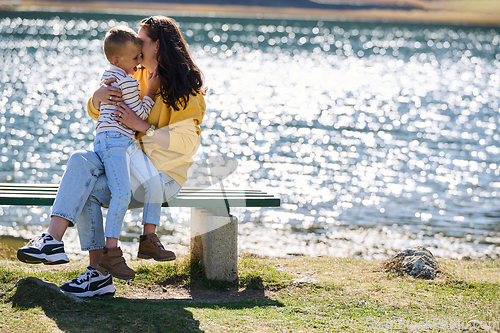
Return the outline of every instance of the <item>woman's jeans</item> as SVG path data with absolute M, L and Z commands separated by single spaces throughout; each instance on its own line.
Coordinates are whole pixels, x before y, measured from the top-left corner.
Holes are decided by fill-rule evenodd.
M 95 152 L 91 151 L 77 151 L 69 159 L 66 170 L 62 178 L 56 198 L 53 206 L 51 215 L 61 217 L 68 220 L 71 226 L 77 225 L 82 250 L 86 251 L 104 248 L 105 246 L 103 219 L 101 207 L 110 207 L 111 195 L 103 164 Z M 181 188 L 179 184 L 165 173 L 160 170 L 161 183 L 163 187 L 163 202 L 170 201 L 178 194 Z M 132 195 L 128 209 L 140 208 L 144 206 L 144 188 L 140 185 L 140 181 L 131 176 Z

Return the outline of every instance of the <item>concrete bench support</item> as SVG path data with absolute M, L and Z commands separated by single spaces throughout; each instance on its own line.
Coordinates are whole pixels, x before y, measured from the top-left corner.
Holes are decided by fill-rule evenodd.
M 201 261 L 207 278 L 210 279 L 226 281 L 233 281 L 237 279 L 237 259 L 238 255 L 237 244 L 238 222 L 236 217 L 229 215 L 226 208 L 191 208 L 191 255 Z

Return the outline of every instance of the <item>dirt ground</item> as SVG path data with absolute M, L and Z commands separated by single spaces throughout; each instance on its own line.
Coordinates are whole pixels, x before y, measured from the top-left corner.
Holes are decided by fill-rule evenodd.
M 137 300 L 177 301 L 202 302 L 209 302 L 232 301 L 267 298 L 272 298 L 278 295 L 280 291 L 270 290 L 264 290 L 241 288 L 228 288 L 224 290 L 199 287 L 187 287 L 182 284 L 182 281 L 173 281 L 165 285 L 156 284 L 142 287 L 136 286 L 123 285 L 115 283 L 116 290 L 115 297 Z M 26 272 L 35 271 L 58 272 L 65 270 L 76 270 L 81 269 L 81 264 L 73 263 L 55 266 L 35 265 L 26 265 Z
M 114 297 L 121 297 L 129 299 L 172 301 L 212 302 L 231 301 L 235 301 L 252 299 L 271 298 L 275 297 L 280 292 L 276 291 L 235 288 L 223 290 L 200 288 L 188 288 L 178 285 L 167 285 L 165 286 L 156 285 L 145 288 L 133 287 L 127 287 L 117 286 L 117 291 Z

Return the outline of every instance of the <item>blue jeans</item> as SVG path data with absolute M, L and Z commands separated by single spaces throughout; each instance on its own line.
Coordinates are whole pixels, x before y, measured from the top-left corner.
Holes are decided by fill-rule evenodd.
M 91 151 L 77 151 L 69 159 L 66 170 L 62 178 L 60 186 L 50 215 L 64 218 L 70 222 L 70 226 L 77 225 L 82 251 L 101 249 L 105 247 L 102 207 L 110 207 L 111 195 L 103 164 L 95 152 Z M 163 186 L 163 202 L 170 201 L 179 193 L 181 186 L 164 172 L 159 172 Z M 140 208 L 144 206 L 144 200 L 136 199 L 135 193 L 141 192 L 133 187 L 134 193 L 128 206 L 129 209 Z M 131 180 L 132 187 L 139 182 Z
M 159 173 L 150 160 L 141 150 L 139 143 L 135 142 L 127 148 L 127 158 L 129 163 L 130 175 L 130 180 L 133 191 L 133 195 L 136 200 L 144 202 L 143 219 L 143 224 L 147 223 L 159 226 L 159 224 L 161 213 L 161 206 L 163 202 L 163 183 Z
M 94 150 L 103 163 L 108 183 L 108 186 L 111 191 L 111 199 L 106 219 L 105 237 L 119 238 L 122 225 L 127 209 L 131 199 L 131 190 L 130 179 L 129 160 L 127 157 L 127 150 L 135 141 L 121 133 L 113 131 L 108 132 L 100 133 L 96 135 L 94 143 Z

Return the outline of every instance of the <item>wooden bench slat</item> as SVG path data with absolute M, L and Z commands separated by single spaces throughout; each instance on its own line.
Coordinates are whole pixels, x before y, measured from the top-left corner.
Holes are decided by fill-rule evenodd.
M 52 184 L 48 183 L 44 184 L 38 183 L 0 183 L 0 187 L 6 186 L 9 187 L 41 187 L 45 188 L 50 187 L 59 187 L 59 184 Z
M 280 199 L 275 197 L 257 198 L 252 197 L 240 198 L 226 198 L 222 197 L 204 198 L 180 198 L 178 197 L 171 201 L 163 204 L 163 207 L 199 207 L 197 208 L 209 207 L 279 207 L 280 203 Z M 32 197 L 6 196 L 0 197 L 0 205 L 33 206 L 52 206 L 56 195 L 41 195 L 37 198 Z
M 241 195 L 221 193 L 215 194 L 211 196 L 207 196 L 198 194 L 188 194 L 188 195 L 180 193 L 175 198 L 181 198 L 184 200 L 194 200 L 210 198 L 211 199 L 225 199 L 223 198 L 241 199 L 250 198 L 254 199 L 263 198 L 261 199 L 270 198 L 274 198 L 274 196 L 269 194 L 257 194 Z M 0 202 L 4 198 L 27 198 L 48 197 L 55 198 L 57 193 L 55 192 L 41 192 L 43 191 L 35 192 L 8 192 L 0 191 Z
M 207 198 L 185 199 L 176 197 L 176 198 L 169 202 L 163 204 L 163 207 L 195 207 L 199 208 L 208 207 L 273 207 L 279 207 L 280 203 L 280 199 L 271 197 L 272 198 L 222 198 L 224 197 L 216 198 Z
M 41 196 L 36 198 L 30 197 L 0 197 L 0 205 L 32 206 L 50 206 L 54 203 L 55 195 L 51 196 Z
M 17 190 L 0 190 L 0 196 L 7 195 L 16 195 L 26 196 L 30 195 L 32 196 L 36 195 L 51 194 L 55 194 L 58 192 L 56 191 L 36 190 L 37 191 Z
M 54 184 L 48 184 L 44 186 L 44 184 L 18 184 L 0 183 L 0 191 L 5 191 L 9 190 L 16 191 L 38 191 L 42 190 L 47 191 L 57 191 L 59 186 L 60 185 Z M 260 190 L 244 189 L 225 189 L 223 190 L 213 189 L 184 188 L 179 192 L 185 194 L 190 193 L 202 193 L 206 194 L 229 193 L 242 193 L 240 194 L 265 193 Z
M 180 192 L 177 196 L 190 197 L 195 197 L 200 196 L 204 197 L 211 196 L 239 197 L 272 197 L 274 196 L 266 193 L 245 193 L 223 192 L 200 193 L 198 192 L 188 193 Z M 35 197 L 41 195 L 56 195 L 58 191 L 40 190 L 35 190 L 31 191 L 23 190 L 0 190 L 0 198 L 9 195 L 16 196 L 30 196 Z
M 44 184 L 38 183 L 0 183 L 0 187 L 17 187 L 15 188 L 24 187 L 33 187 L 52 188 L 50 187 L 58 188 L 60 184 L 54 184 L 48 183 Z M 185 191 L 201 191 L 205 190 L 210 191 L 216 191 L 216 189 L 210 188 L 205 188 L 187 187 L 183 187 L 182 190 Z M 230 188 L 230 190 L 237 191 L 244 191 L 259 192 L 262 190 L 256 189 L 238 189 Z

